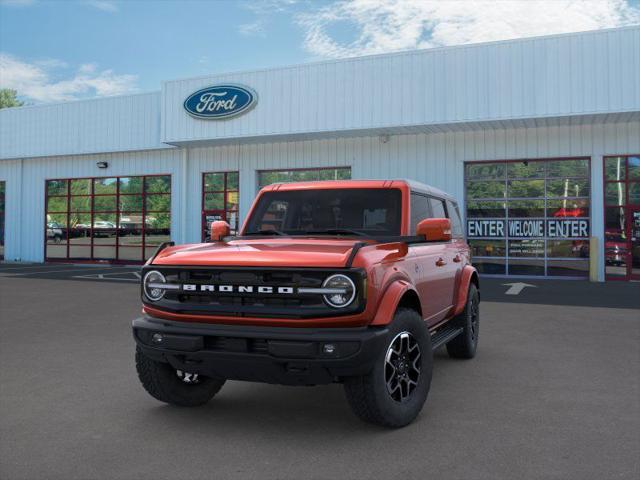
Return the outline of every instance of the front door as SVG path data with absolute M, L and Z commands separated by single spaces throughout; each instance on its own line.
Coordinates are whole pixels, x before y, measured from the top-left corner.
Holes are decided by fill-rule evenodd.
M 627 263 L 628 267 L 627 276 L 632 280 L 640 280 L 640 206 L 634 206 L 627 209 L 629 217 L 627 223 L 628 229 L 629 231 L 627 236 L 628 240 L 628 259 Z

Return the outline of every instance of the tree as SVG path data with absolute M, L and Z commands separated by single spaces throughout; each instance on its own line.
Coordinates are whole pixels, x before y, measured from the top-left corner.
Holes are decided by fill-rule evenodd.
M 4 89 L 0 89 L 0 109 L 4 108 L 17 107 L 24 105 L 24 102 L 17 99 L 17 91 L 12 89 L 2 88 Z

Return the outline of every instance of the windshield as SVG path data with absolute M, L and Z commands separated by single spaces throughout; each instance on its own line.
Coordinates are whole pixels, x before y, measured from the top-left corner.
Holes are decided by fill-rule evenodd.
M 259 234 L 272 235 L 297 235 L 314 234 L 372 236 L 399 235 L 401 220 L 401 191 L 397 189 L 335 189 L 330 190 L 281 191 L 269 192 L 262 195 L 247 224 L 245 235 Z

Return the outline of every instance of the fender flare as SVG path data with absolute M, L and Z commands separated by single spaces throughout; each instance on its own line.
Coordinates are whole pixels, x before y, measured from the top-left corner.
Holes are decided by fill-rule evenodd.
M 460 281 L 457 292 L 456 300 L 454 304 L 453 316 L 460 314 L 464 309 L 466 305 L 468 292 L 470 284 L 473 282 L 479 287 L 478 273 L 475 268 L 470 265 L 464 267 L 462 272 Z
M 385 291 L 380 301 L 379 301 L 377 310 L 373 320 L 370 325 L 388 325 L 393 319 L 399 303 L 402 298 L 407 291 L 412 291 L 417 294 L 413 286 L 405 280 L 398 279 L 392 282 Z

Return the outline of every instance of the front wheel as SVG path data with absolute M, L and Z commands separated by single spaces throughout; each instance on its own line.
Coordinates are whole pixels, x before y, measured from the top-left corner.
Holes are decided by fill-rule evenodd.
M 136 345 L 136 367 L 139 379 L 147 392 L 159 401 L 178 406 L 193 407 L 206 404 L 221 388 L 226 380 L 206 377 L 174 369 L 167 363 L 159 362 L 148 358 Z
M 408 309 L 399 309 L 396 313 L 390 329 L 389 342 L 385 349 L 379 353 L 371 372 L 363 376 L 348 378 L 344 385 L 347 399 L 354 413 L 365 421 L 387 427 L 402 427 L 412 422 L 420 412 L 426 400 L 430 387 L 432 372 L 432 356 L 431 339 L 426 325 L 421 317 L 416 311 Z

